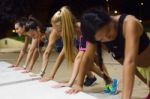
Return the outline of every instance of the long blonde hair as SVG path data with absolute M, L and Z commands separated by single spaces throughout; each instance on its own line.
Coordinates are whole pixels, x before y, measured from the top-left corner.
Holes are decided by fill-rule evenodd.
M 77 52 L 75 47 L 74 44 L 74 40 L 76 32 L 75 28 L 76 24 L 76 20 L 75 18 L 70 11 L 67 6 L 63 6 L 60 10 L 55 13 L 51 20 L 51 23 L 54 24 L 58 22 L 60 22 L 60 23 L 62 27 L 62 34 L 63 44 L 65 52 L 65 56 L 68 62 L 69 63 L 73 63 Z

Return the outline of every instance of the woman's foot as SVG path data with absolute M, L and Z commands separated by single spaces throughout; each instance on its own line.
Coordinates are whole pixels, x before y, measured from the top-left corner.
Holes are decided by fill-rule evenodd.
M 117 93 L 118 85 L 118 80 L 117 79 L 113 79 L 112 84 L 106 84 L 104 88 L 104 91 L 102 92 L 107 93 L 114 95 Z

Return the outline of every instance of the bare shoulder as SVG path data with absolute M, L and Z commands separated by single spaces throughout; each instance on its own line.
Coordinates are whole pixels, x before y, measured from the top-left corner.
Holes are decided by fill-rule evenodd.
M 143 32 L 143 27 L 140 21 L 139 22 L 139 18 L 138 20 L 135 16 L 131 15 L 127 15 L 124 21 L 123 28 L 124 33 L 131 31 L 129 32 L 133 31 L 131 32 L 141 35 Z
M 138 28 L 144 29 L 143 28 L 143 27 L 139 19 L 138 20 L 135 16 L 131 15 L 127 15 L 124 21 L 125 24 L 130 25 L 128 24 L 139 26 Z

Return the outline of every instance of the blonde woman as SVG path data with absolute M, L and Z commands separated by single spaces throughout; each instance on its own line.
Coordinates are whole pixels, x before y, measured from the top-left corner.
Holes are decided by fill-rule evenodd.
M 43 70 L 47 66 L 48 62 L 48 58 L 49 54 L 51 51 L 52 46 L 54 43 L 54 41 L 60 37 L 62 37 L 63 41 L 63 48 L 61 52 L 56 60 L 55 64 L 52 67 L 52 69 L 49 75 L 48 76 L 44 76 L 41 80 L 41 81 L 45 81 L 53 79 L 56 72 L 60 65 L 64 59 L 65 57 L 67 60 L 68 64 L 70 64 L 74 63 L 73 72 L 71 78 L 69 82 L 64 84 L 62 83 L 59 84 L 61 85 L 55 85 L 59 87 L 64 86 L 72 86 L 77 75 L 78 74 L 79 66 L 82 60 L 82 56 L 84 55 L 84 51 L 86 50 L 80 50 L 77 55 L 77 50 L 74 44 L 74 39 L 76 38 L 80 38 L 81 36 L 80 28 L 79 23 L 78 25 L 75 18 L 72 14 L 68 8 L 68 7 L 65 6 L 60 9 L 60 10 L 55 13 L 51 20 L 52 26 L 53 26 L 51 35 L 50 36 L 49 43 L 47 48 L 43 56 L 43 66 L 42 64 Z M 111 83 L 111 79 L 110 78 L 107 74 L 107 73 L 106 69 L 104 69 L 106 73 L 104 73 L 98 69 L 100 67 L 96 66 L 93 62 L 93 65 L 96 67 L 92 70 L 96 70 L 93 72 L 95 72 L 105 80 L 107 84 Z M 90 75 L 91 77 L 91 73 L 90 72 L 86 73 Z M 86 85 L 92 85 L 90 84 L 92 83 L 88 84 Z M 85 45 L 83 46 L 86 46 L 86 42 Z M 88 81 L 90 80 L 88 79 L 87 79 Z M 81 43 L 82 45 L 82 42 Z

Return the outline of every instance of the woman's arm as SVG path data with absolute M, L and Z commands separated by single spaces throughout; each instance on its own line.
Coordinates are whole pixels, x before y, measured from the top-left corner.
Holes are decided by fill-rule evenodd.
M 82 60 L 82 58 L 84 54 L 84 53 L 85 52 L 82 51 L 78 52 L 78 54 L 75 59 L 74 63 L 73 70 L 71 77 L 68 83 L 68 86 L 72 86 L 72 85 L 74 82 L 76 78 L 79 71 L 79 67 Z
M 16 62 L 14 65 L 16 67 L 17 67 L 25 54 L 26 51 L 28 47 L 29 41 L 29 37 L 25 36 L 25 40 L 24 45 L 21 50 Z
M 63 61 L 65 57 L 64 46 L 63 48 L 56 60 L 56 61 L 53 66 L 52 65 L 51 71 L 49 75 L 52 79 L 53 79 L 56 73 L 56 72 L 58 69 L 60 65 Z
M 139 42 L 140 36 L 142 32 L 142 30 L 139 30 L 139 26 L 137 22 L 135 21 L 130 20 L 126 22 L 124 26 L 124 30 L 125 44 L 125 56 L 123 64 L 123 88 L 122 99 L 131 99 L 132 93 L 134 82 L 135 71 L 136 65 L 136 60 L 138 53 L 139 46 Z
M 71 88 L 73 89 L 68 90 L 67 93 L 72 94 L 72 93 L 76 93 L 82 90 L 83 86 L 83 84 L 84 78 L 86 73 L 90 67 L 88 66 L 89 62 L 94 62 L 94 55 L 96 48 L 97 47 L 93 44 L 89 42 L 87 45 L 86 50 L 83 56 L 82 61 L 80 64 L 78 75 L 77 79 L 78 77 L 76 85 Z
M 71 77 L 68 83 L 60 83 L 57 85 L 55 86 L 58 87 L 67 87 L 68 85 L 68 87 L 72 86 L 72 85 L 74 82 L 79 71 L 79 67 L 83 56 L 84 54 L 84 52 L 83 51 L 79 51 L 75 59 L 72 73 Z
M 29 50 L 27 56 L 25 63 L 23 67 L 26 68 L 26 67 L 31 59 L 31 55 L 32 56 L 34 51 L 38 45 L 38 39 L 32 39 L 32 42 Z
M 48 60 L 53 48 L 55 43 L 58 38 L 58 36 L 54 30 L 52 30 L 51 34 L 49 36 L 49 40 L 48 45 L 43 55 L 43 60 L 42 64 L 41 73 L 44 73 L 46 68 L 48 64 Z

